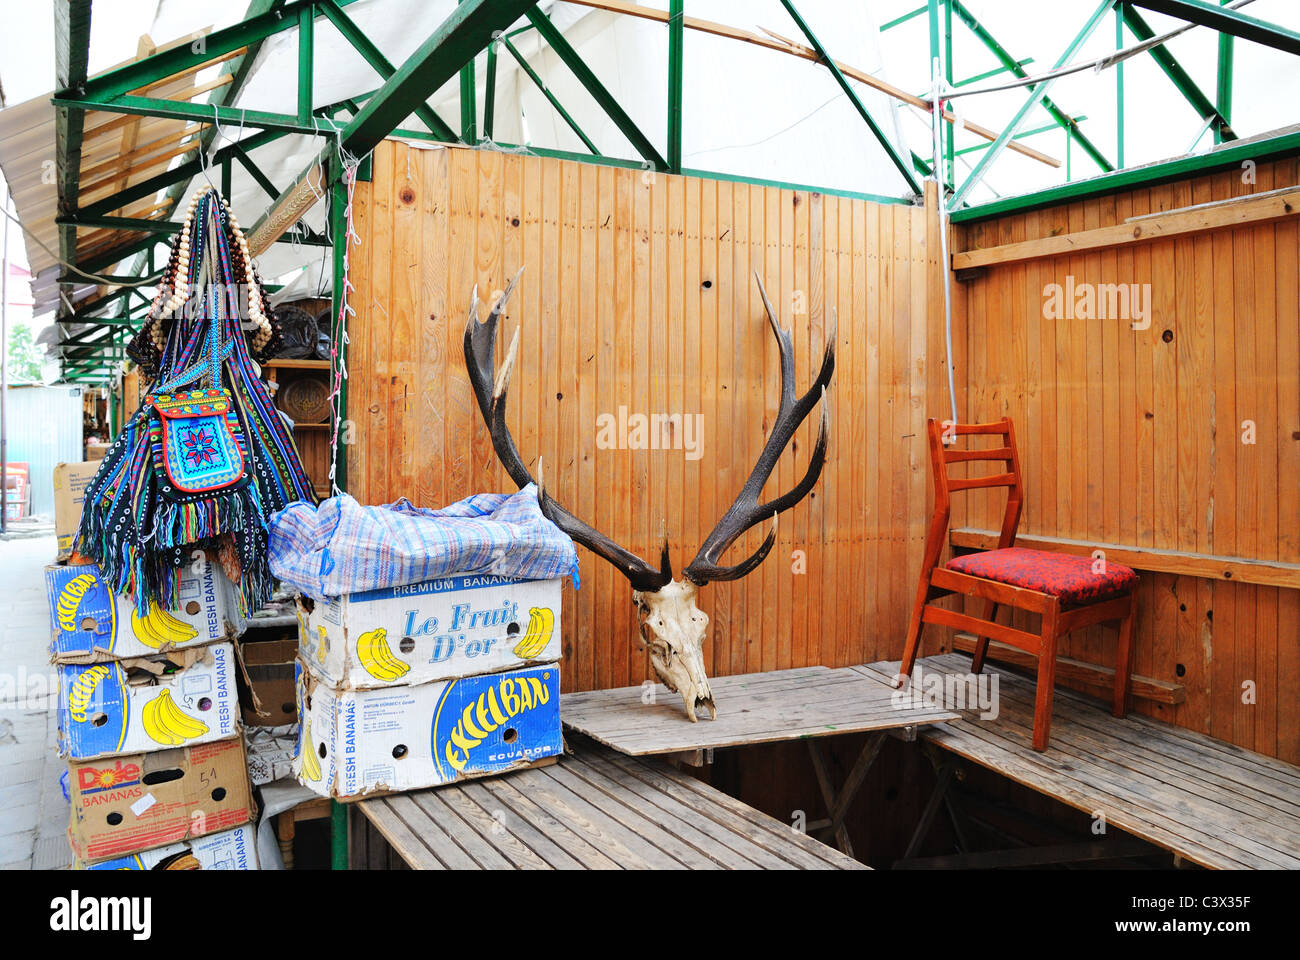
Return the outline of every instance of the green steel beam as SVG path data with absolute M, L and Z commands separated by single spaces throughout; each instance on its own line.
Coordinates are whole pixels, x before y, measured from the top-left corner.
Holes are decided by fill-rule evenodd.
M 238 127 L 244 125 L 269 130 L 309 135 L 335 132 L 336 126 L 333 121 L 314 114 L 304 123 L 295 115 L 257 110 L 202 104 L 126 94 L 100 99 L 91 96 L 69 99 L 60 94 L 51 100 L 57 108 L 62 106 L 166 119 L 174 119 L 211 124 L 214 120 L 223 125 Z
M 302 8 L 314 11 L 316 0 L 290 0 L 285 4 L 204 36 L 201 44 L 181 44 L 99 75 L 85 82 L 79 96 L 93 101 L 108 100 L 234 52 L 279 33 L 299 26 Z M 57 95 L 61 98 L 77 98 L 77 93 L 68 90 L 69 84 L 63 84 Z M 334 0 L 340 7 L 356 0 Z
M 88 273 L 96 273 L 133 255 L 144 251 L 156 244 L 165 243 L 165 240 L 156 235 L 148 234 L 84 261 L 76 262 L 77 268 Z M 82 279 L 70 274 L 63 282 L 82 282 Z
M 1300 55 L 1300 34 L 1273 23 L 1256 18 L 1232 9 L 1202 0 L 1132 0 L 1136 5 L 1239 37 L 1296 55 Z
M 1165 74 L 1189 103 L 1204 120 L 1213 120 L 1216 137 L 1225 140 L 1237 139 L 1236 135 L 1231 129 L 1228 119 L 1203 92 L 1163 43 L 1151 48 L 1149 52 Z M 1126 25 L 1139 41 L 1149 40 L 1156 35 L 1154 30 L 1137 11 L 1131 3 L 1125 2 L 1120 8 Z
M 497 41 L 493 41 L 488 47 L 486 59 L 485 82 L 485 92 L 483 118 L 483 137 L 488 140 L 492 140 L 494 128 L 494 122 L 497 68 Z
M 461 139 L 467 143 L 476 143 L 478 139 L 477 130 L 477 99 L 475 69 L 475 55 L 472 54 L 459 71 L 459 98 L 461 129 Z M 467 0 L 457 0 L 459 5 Z
M 319 8 L 340 33 L 380 76 L 386 82 L 397 69 L 333 0 L 323 0 Z M 455 133 L 427 102 L 421 102 L 413 111 L 416 117 L 421 120 L 438 139 L 456 143 L 459 139 Z M 372 90 L 367 96 L 374 95 Z
M 1125 164 L 1125 130 L 1124 61 L 1120 60 L 1116 65 L 1116 155 L 1118 167 L 1123 168 Z M 1121 3 L 1115 6 L 1115 51 L 1122 51 L 1124 44 L 1124 17 Z
M 318 11 L 313 4 L 301 8 L 298 12 L 298 35 L 297 118 L 304 124 L 311 121 L 314 86 L 313 58 L 314 54 L 314 22 Z
M 1020 132 L 1017 136 L 1017 140 L 1023 140 L 1029 137 L 1052 131 L 1061 130 L 1060 125 L 1054 122 Z M 962 156 L 986 150 L 990 146 L 990 142 L 982 142 L 956 151 L 956 156 Z M 1087 119 L 1087 115 L 1080 114 L 1072 118 L 1077 122 L 1082 122 Z
M 599 80 L 550 20 L 533 5 L 524 12 L 540 35 L 568 67 L 592 97 L 611 119 L 640 155 L 656 170 L 664 171 L 668 170 L 668 163 Z
M 955 209 L 962 203 L 969 192 L 981 179 L 1019 129 L 1028 115 L 1044 98 L 1053 81 L 1049 79 L 1036 84 L 1011 121 L 980 159 L 966 180 L 953 196 L 951 207 Z M 1054 64 L 1054 70 L 1066 65 L 1095 31 L 1111 8 L 1114 0 L 1103 0 Z M 1067 135 L 1072 131 L 1067 127 Z
M 945 81 L 949 88 L 953 86 L 954 71 L 953 38 L 953 0 L 947 0 L 944 4 L 945 13 L 944 46 Z M 942 123 L 942 128 L 945 135 L 944 147 L 947 158 L 946 184 L 955 183 L 956 161 L 956 135 L 955 124 Z
M 1014 61 L 1015 65 L 1010 67 L 1004 65 L 988 70 L 953 83 L 954 87 L 959 88 L 965 86 L 1006 73 L 1015 71 L 1015 66 L 1024 67 L 1035 62 L 1034 58 L 1030 57 Z
M 1300 133 L 1292 133 L 1264 140 L 1254 140 L 1222 147 L 1212 152 L 1185 157 L 1166 162 L 1132 168 L 1023 195 L 1003 198 L 990 202 L 953 211 L 951 218 L 954 222 L 968 222 L 1060 204 L 1140 186 L 1148 186 L 1220 170 L 1238 168 L 1245 159 L 1260 163 L 1270 159 L 1300 155 Z
M 91 0 L 54 0 L 55 31 L 55 62 L 56 82 L 61 88 L 83 89 L 87 81 L 89 44 L 91 24 Z M 67 214 L 75 210 L 79 184 L 84 123 L 84 110 L 55 108 L 56 177 L 59 213 Z M 58 231 L 60 259 L 69 263 L 75 258 L 76 246 L 75 230 L 61 226 Z
M 960 0 L 950 0 L 953 12 L 976 36 L 1006 69 L 1022 80 L 1029 76 L 1022 64 L 1032 61 L 1017 61 L 974 16 Z M 1042 106 L 1083 148 L 1104 173 L 1116 169 L 1101 151 L 1078 127 L 1069 114 L 1044 94 L 1041 99 Z
M 1225 121 L 1230 122 L 1232 106 L 1232 84 L 1234 64 L 1234 37 L 1229 33 L 1220 33 L 1218 49 L 1216 95 L 1215 105 L 1219 114 Z M 1221 128 L 1215 128 L 1215 143 L 1222 143 Z M 1225 5 L 1229 0 L 1221 0 Z
M 905 159 L 868 111 L 854 90 L 790 0 L 781 0 L 782 4 L 839 85 L 878 140 L 910 189 L 918 195 L 924 191 L 916 179 L 909 162 Z
M 495 33 L 506 27 L 532 6 L 531 0 L 465 0 L 451 14 L 392 75 L 349 123 L 343 133 L 341 147 L 356 157 L 367 155 L 385 137 L 391 134 L 401 120 L 411 112 L 414 106 L 425 101 L 489 43 Z
M 668 28 L 668 93 L 667 160 L 669 172 L 680 174 L 682 163 L 683 100 L 684 48 L 684 0 L 670 0 Z
M 234 157 L 259 186 L 264 190 L 273 201 L 279 197 L 280 193 L 274 184 L 243 150 L 236 146 Z
M 546 97 L 548 101 L 570 128 L 579 138 L 593 155 L 600 156 L 600 152 L 535 71 L 510 40 L 503 35 L 500 41 L 526 74 Z

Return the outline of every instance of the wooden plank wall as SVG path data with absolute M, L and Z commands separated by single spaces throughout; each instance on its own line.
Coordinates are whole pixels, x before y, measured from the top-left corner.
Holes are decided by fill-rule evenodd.
M 968 418 L 987 421 L 1007 414 L 1015 419 L 1028 490 L 1021 532 L 1234 557 L 1300 562 L 1300 368 L 1297 222 L 1290 220 L 1124 249 L 1118 248 L 993 267 L 967 287 Z M 1147 712 L 1261 752 L 1300 763 L 1300 592 L 1284 588 L 1147 573 L 1141 581 L 1136 671 L 1186 685 L 1187 700 L 1177 707 L 1144 706 Z M 1233 170 L 973 224 L 959 230 L 954 249 L 973 249 L 1111 225 L 1136 216 L 1300 183 L 1296 159 L 1258 164 L 1253 185 Z M 1079 282 L 1151 284 L 1151 327 L 1135 332 L 1126 320 L 1044 319 L 1044 286 Z M 1099 629 L 1070 641 L 1068 654 L 1096 662 L 1113 663 L 1114 632 Z M 971 503 L 967 523 L 989 529 L 1001 505 L 981 492 Z M 1245 420 L 1255 422 L 1256 443 L 1243 443 Z M 1242 702 L 1245 681 L 1255 684 L 1255 703 Z
M 758 269 L 786 325 L 793 324 L 798 385 L 806 386 L 820 361 L 830 310 L 839 312 L 838 361 L 831 391 L 833 433 L 828 464 L 813 497 L 782 518 L 779 543 L 760 570 L 735 584 L 713 584 L 702 590 L 702 606 L 712 619 L 705 654 L 713 675 L 817 664 L 848 665 L 900 654 L 931 496 L 922 431 L 930 397 L 947 397 L 934 221 L 921 206 L 885 205 L 831 195 L 458 148 L 422 149 L 390 141 L 376 149 L 373 182 L 357 185 L 351 268 L 357 314 L 350 331 L 348 415 L 355 425 L 347 487 L 361 502 L 386 503 L 403 496 L 420 505 L 439 506 L 478 491 L 514 489 L 498 466 L 465 377 L 462 340 L 472 288 L 488 303 L 521 264 L 528 268 L 510 306 L 500 354 L 516 324 L 522 324 L 520 356 L 510 387 L 510 427 L 529 466 L 544 455 L 547 487 L 572 510 L 634 551 L 651 558 L 661 517 L 667 522 L 678 572 L 729 504 L 751 468 L 777 409 L 778 357 L 751 274 Z M 590 689 L 640 683 L 650 672 L 635 632 L 629 585 L 603 561 L 581 549 L 582 590 L 565 589 L 565 689 Z M 688 461 L 683 450 L 598 449 L 597 415 L 630 412 L 702 414 L 702 457 Z M 800 431 L 765 492 L 773 496 L 801 477 L 816 432 L 815 415 Z M 731 552 L 737 559 L 756 548 L 764 532 L 756 529 Z M 806 554 L 806 573 L 795 572 L 797 549 Z

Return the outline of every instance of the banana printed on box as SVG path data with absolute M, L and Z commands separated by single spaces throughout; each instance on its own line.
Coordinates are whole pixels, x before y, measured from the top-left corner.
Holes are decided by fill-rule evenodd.
M 75 869 L 94 870 L 259 870 L 254 825 L 246 824 L 232 829 L 155 849 L 93 863 L 78 860 L 74 864 Z
M 126 752 L 146 752 L 225 739 L 239 734 L 235 654 L 231 643 L 221 643 L 202 648 L 181 651 L 165 657 L 143 658 L 94 664 L 66 664 L 59 666 L 60 686 L 58 709 L 60 755 L 83 760 Z
M 128 597 L 114 596 L 95 565 L 51 565 L 45 569 L 51 620 L 51 661 L 55 663 L 88 663 L 143 656 L 237 638 L 245 629 L 229 582 L 221 568 L 201 556 L 182 574 L 178 593 L 181 607 L 173 612 L 152 604 L 142 617 Z
M 321 795 L 354 800 L 371 793 L 413 790 L 506 771 L 561 754 L 563 747 L 559 706 L 559 666 L 554 664 L 411 686 L 358 690 L 337 690 L 324 683 L 299 664 L 298 695 L 302 723 L 294 769 L 300 782 Z
M 300 647 L 304 661 L 317 676 L 339 689 L 367 689 L 391 685 L 410 685 L 513 669 L 529 664 L 559 661 L 562 649 L 560 631 L 562 579 L 521 580 L 491 575 L 465 575 L 319 600 L 299 599 Z

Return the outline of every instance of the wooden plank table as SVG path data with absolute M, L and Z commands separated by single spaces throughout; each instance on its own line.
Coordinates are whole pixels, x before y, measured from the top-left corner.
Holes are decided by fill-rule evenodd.
M 781 741 L 806 739 L 829 818 L 807 825 L 810 832 L 824 830 L 834 835 L 841 850 L 851 856 L 852 848 L 843 822 L 852 801 L 889 733 L 913 740 L 921 727 L 960 718 L 958 713 L 925 704 L 897 703 L 892 685 L 869 673 L 817 666 L 709 679 L 719 711 L 718 718 L 691 723 L 685 717 L 680 697 L 658 683 L 649 697 L 647 686 L 563 694 L 560 714 L 564 725 L 630 756 L 673 755 L 699 761 L 712 750 Z M 832 786 L 817 739 L 847 733 L 870 734 L 846 780 L 837 788 Z
M 867 869 L 864 865 L 676 769 L 661 760 L 626 757 L 600 745 L 586 745 L 561 758 L 558 763 L 414 793 L 390 795 L 358 802 L 355 806 L 407 864 L 416 869 Z
M 986 666 L 985 673 L 998 674 L 998 715 L 981 721 L 976 710 L 967 710 L 959 720 L 922 731 L 922 737 L 942 748 L 1089 814 L 1101 811 L 1112 825 L 1197 864 L 1212 868 L 1300 869 L 1300 768 L 1198 733 L 1137 714 L 1116 720 L 1104 704 L 1065 688 L 1056 689 L 1051 743 L 1045 753 L 1031 750 L 1034 701 L 1033 680 Z M 927 672 L 966 675 L 971 665 L 968 657 L 951 654 L 920 659 L 918 666 Z M 899 663 L 882 661 L 861 669 L 882 678 L 893 676 Z

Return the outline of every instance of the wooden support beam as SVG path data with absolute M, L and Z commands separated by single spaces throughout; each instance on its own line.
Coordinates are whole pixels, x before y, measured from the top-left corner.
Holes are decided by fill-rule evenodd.
M 1058 655 L 1056 662 L 1056 679 L 1081 683 L 1091 688 L 1097 688 L 1109 694 L 1113 689 L 1114 669 Z M 1184 685 L 1134 674 L 1130 676 L 1130 688 L 1134 697 L 1165 704 L 1176 705 L 1185 702 L 1186 694 Z M 988 659 L 1032 672 L 1037 670 L 1038 657 L 996 641 L 991 641 L 987 655 Z M 973 634 L 959 632 L 953 635 L 952 647 L 954 651 L 973 653 L 976 639 Z
M 1041 258 L 1074 254 L 1089 250 L 1148 243 L 1164 239 L 1269 222 L 1293 216 L 1300 211 L 1300 186 L 1292 186 L 1268 192 L 1169 211 L 1133 219 L 1121 224 L 1056 236 L 955 253 L 952 257 L 953 270 L 1021 262 Z
M 248 235 L 249 250 L 255 258 L 263 253 L 281 236 L 294 226 L 302 217 L 328 191 L 326 166 L 322 163 L 317 163 L 308 168 L 279 198 L 263 216 Z M 335 243 L 343 243 L 345 238 L 335 237 Z
M 749 31 L 696 17 L 685 16 L 682 25 L 688 29 L 751 44 L 817 63 L 822 62 L 821 57 L 811 48 L 787 39 L 772 39 Z M 885 82 L 867 72 L 838 60 L 832 60 L 834 64 L 844 75 L 927 113 L 931 110 L 929 101 Z M 645 7 L 623 0 L 566 0 L 574 4 L 668 24 L 670 17 L 668 11 Z M 1007 148 L 1055 168 L 1062 166 L 1060 160 L 1013 140 L 1008 144 Z M 997 139 L 998 133 L 966 119 L 963 124 L 967 130 L 991 142 Z M 945 109 L 943 119 L 951 124 L 956 122 L 955 114 Z
M 1232 557 L 1032 535 L 1017 534 L 1015 546 L 1088 556 L 1099 550 L 1103 551 L 1106 559 L 1141 570 L 1215 580 L 1221 580 L 1300 589 L 1300 564 Z M 965 528 L 951 530 L 950 541 L 953 547 L 982 550 L 995 549 L 999 535 L 994 531 Z

